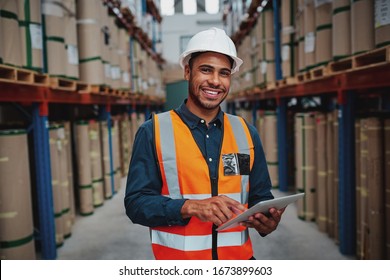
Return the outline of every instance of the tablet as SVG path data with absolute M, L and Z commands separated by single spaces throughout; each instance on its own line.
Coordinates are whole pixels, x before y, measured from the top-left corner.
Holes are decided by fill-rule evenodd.
M 216 229 L 218 231 L 229 229 L 238 226 L 240 222 L 246 221 L 250 216 L 260 212 L 264 213 L 268 212 L 269 208 L 273 208 L 280 209 L 285 207 L 289 204 L 294 202 L 298 200 L 304 196 L 304 193 L 295 194 L 276 198 L 270 200 L 262 201 L 256 204 L 249 209 L 240 214 L 228 221 L 223 224 Z

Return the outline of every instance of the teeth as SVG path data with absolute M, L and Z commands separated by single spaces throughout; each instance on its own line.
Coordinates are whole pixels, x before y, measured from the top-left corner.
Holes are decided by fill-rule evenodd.
M 207 94 L 216 95 L 219 93 L 214 91 L 205 90 L 205 91 Z

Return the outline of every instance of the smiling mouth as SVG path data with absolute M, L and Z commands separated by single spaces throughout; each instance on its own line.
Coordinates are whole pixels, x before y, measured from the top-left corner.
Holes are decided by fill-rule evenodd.
M 222 91 L 217 90 L 203 89 L 202 91 L 204 92 L 207 97 L 211 97 L 214 98 L 218 96 L 218 95 L 222 93 Z

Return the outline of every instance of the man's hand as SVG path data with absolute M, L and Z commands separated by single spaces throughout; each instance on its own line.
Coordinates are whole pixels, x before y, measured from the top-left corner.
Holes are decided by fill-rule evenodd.
M 269 234 L 274 231 L 277 227 L 281 219 L 282 215 L 285 210 L 285 208 L 278 210 L 275 208 L 271 208 L 270 207 L 268 215 L 261 213 L 257 213 L 249 217 L 248 221 L 244 222 L 241 223 L 241 225 L 252 228 L 256 229 L 259 233 L 264 234 Z
M 182 207 L 181 212 L 183 218 L 188 218 L 194 216 L 204 222 L 211 222 L 218 226 L 232 218 L 234 214 L 240 214 L 247 209 L 240 203 L 226 196 L 222 195 L 200 200 L 187 200 Z

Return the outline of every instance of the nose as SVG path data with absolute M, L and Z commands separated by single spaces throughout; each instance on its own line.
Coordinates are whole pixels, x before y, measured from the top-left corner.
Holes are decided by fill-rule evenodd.
M 209 83 L 210 85 L 216 87 L 218 87 L 221 83 L 219 74 L 216 70 L 211 76 L 210 74 Z

